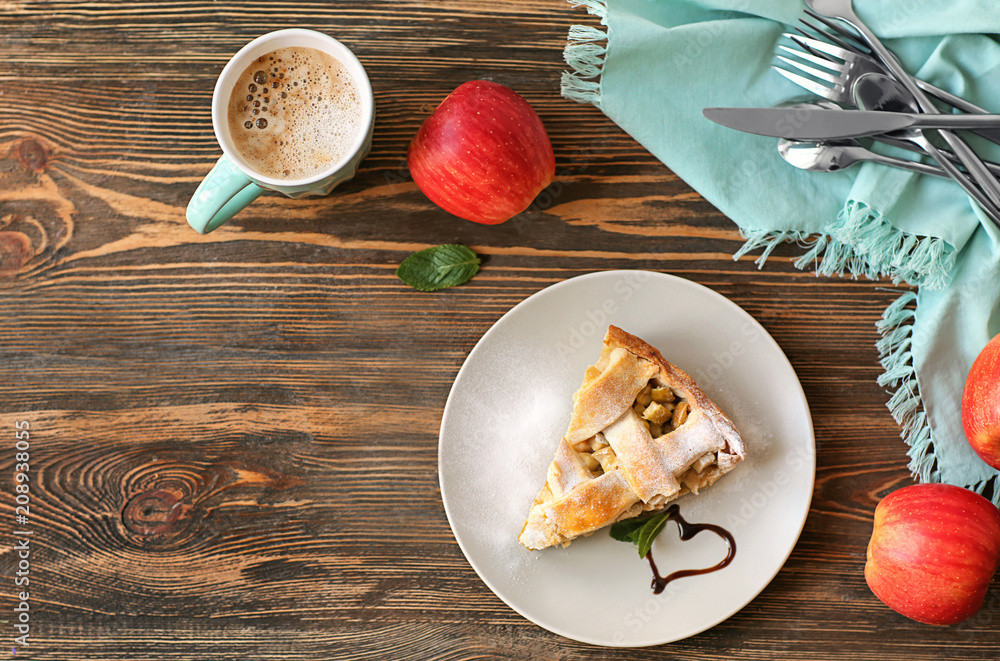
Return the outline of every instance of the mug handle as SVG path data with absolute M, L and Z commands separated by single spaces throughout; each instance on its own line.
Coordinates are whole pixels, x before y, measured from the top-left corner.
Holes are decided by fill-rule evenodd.
M 262 194 L 265 190 L 248 178 L 244 173 L 234 166 L 227 156 L 223 155 L 198 187 L 187 207 L 186 215 L 189 225 L 201 234 L 207 234 L 222 225 Z

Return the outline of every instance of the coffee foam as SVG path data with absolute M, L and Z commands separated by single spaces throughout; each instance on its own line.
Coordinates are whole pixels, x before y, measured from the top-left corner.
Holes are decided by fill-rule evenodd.
M 328 168 L 345 157 L 361 131 L 361 97 L 355 82 L 344 65 L 329 53 L 307 47 L 291 47 L 275 50 L 259 57 L 242 73 L 233 89 L 228 106 L 228 125 L 231 138 L 239 154 L 250 168 L 267 177 L 292 180 L 307 178 Z

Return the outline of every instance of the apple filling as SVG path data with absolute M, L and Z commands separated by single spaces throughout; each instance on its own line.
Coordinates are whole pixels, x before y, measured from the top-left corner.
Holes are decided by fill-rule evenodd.
M 653 440 L 675 430 L 686 422 L 690 409 L 687 401 L 666 385 L 660 383 L 654 377 L 642 389 L 636 397 L 631 408 L 642 420 Z M 615 468 L 617 460 L 613 449 L 602 434 L 599 432 L 593 436 L 577 443 L 573 447 L 585 467 L 596 477 Z M 715 461 L 715 453 L 708 453 L 695 461 L 687 472 L 680 479 L 681 484 L 694 491 L 685 481 L 694 483 L 703 469 Z

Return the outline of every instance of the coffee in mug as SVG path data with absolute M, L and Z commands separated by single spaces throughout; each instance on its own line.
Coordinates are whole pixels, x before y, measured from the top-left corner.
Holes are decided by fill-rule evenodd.
M 356 84 L 345 66 L 330 54 L 315 48 L 292 46 L 275 50 L 258 57 L 245 69 L 235 84 L 228 104 L 228 120 L 230 135 L 238 154 L 250 168 L 266 176 L 278 179 L 302 179 L 322 171 L 345 157 L 352 148 L 362 127 L 361 97 Z
M 199 185 L 187 206 L 186 217 L 192 228 L 203 234 L 215 230 L 269 189 L 293 198 L 329 194 L 336 186 L 352 178 L 371 147 L 375 121 L 374 95 L 363 65 L 347 46 L 327 35 L 312 30 L 293 28 L 267 33 L 246 44 L 225 66 L 217 81 L 212 98 L 212 125 L 223 155 Z

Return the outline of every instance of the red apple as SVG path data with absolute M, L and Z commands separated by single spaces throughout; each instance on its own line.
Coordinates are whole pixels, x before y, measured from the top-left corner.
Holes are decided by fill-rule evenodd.
M 416 183 L 430 200 L 446 211 L 465 219 L 484 224 L 498 224 L 525 210 L 539 193 L 553 181 L 555 166 L 554 154 L 543 124 L 528 102 L 506 86 L 487 81 L 470 81 L 456 88 L 424 122 L 409 146 L 408 167 Z
M 967 439 L 974 450 L 986 463 L 995 468 L 1000 468 L 1000 335 L 997 335 L 986 345 L 975 360 L 966 380 L 963 393 L 961 410 L 963 427 Z
M 927 624 L 954 624 L 969 618 L 981 608 L 992 577 L 1000 564 L 1000 511 L 987 499 L 969 490 L 950 485 L 926 483 L 905 487 L 886 496 L 876 507 L 873 532 L 867 551 L 865 578 L 872 592 L 888 606 L 908 618 Z

